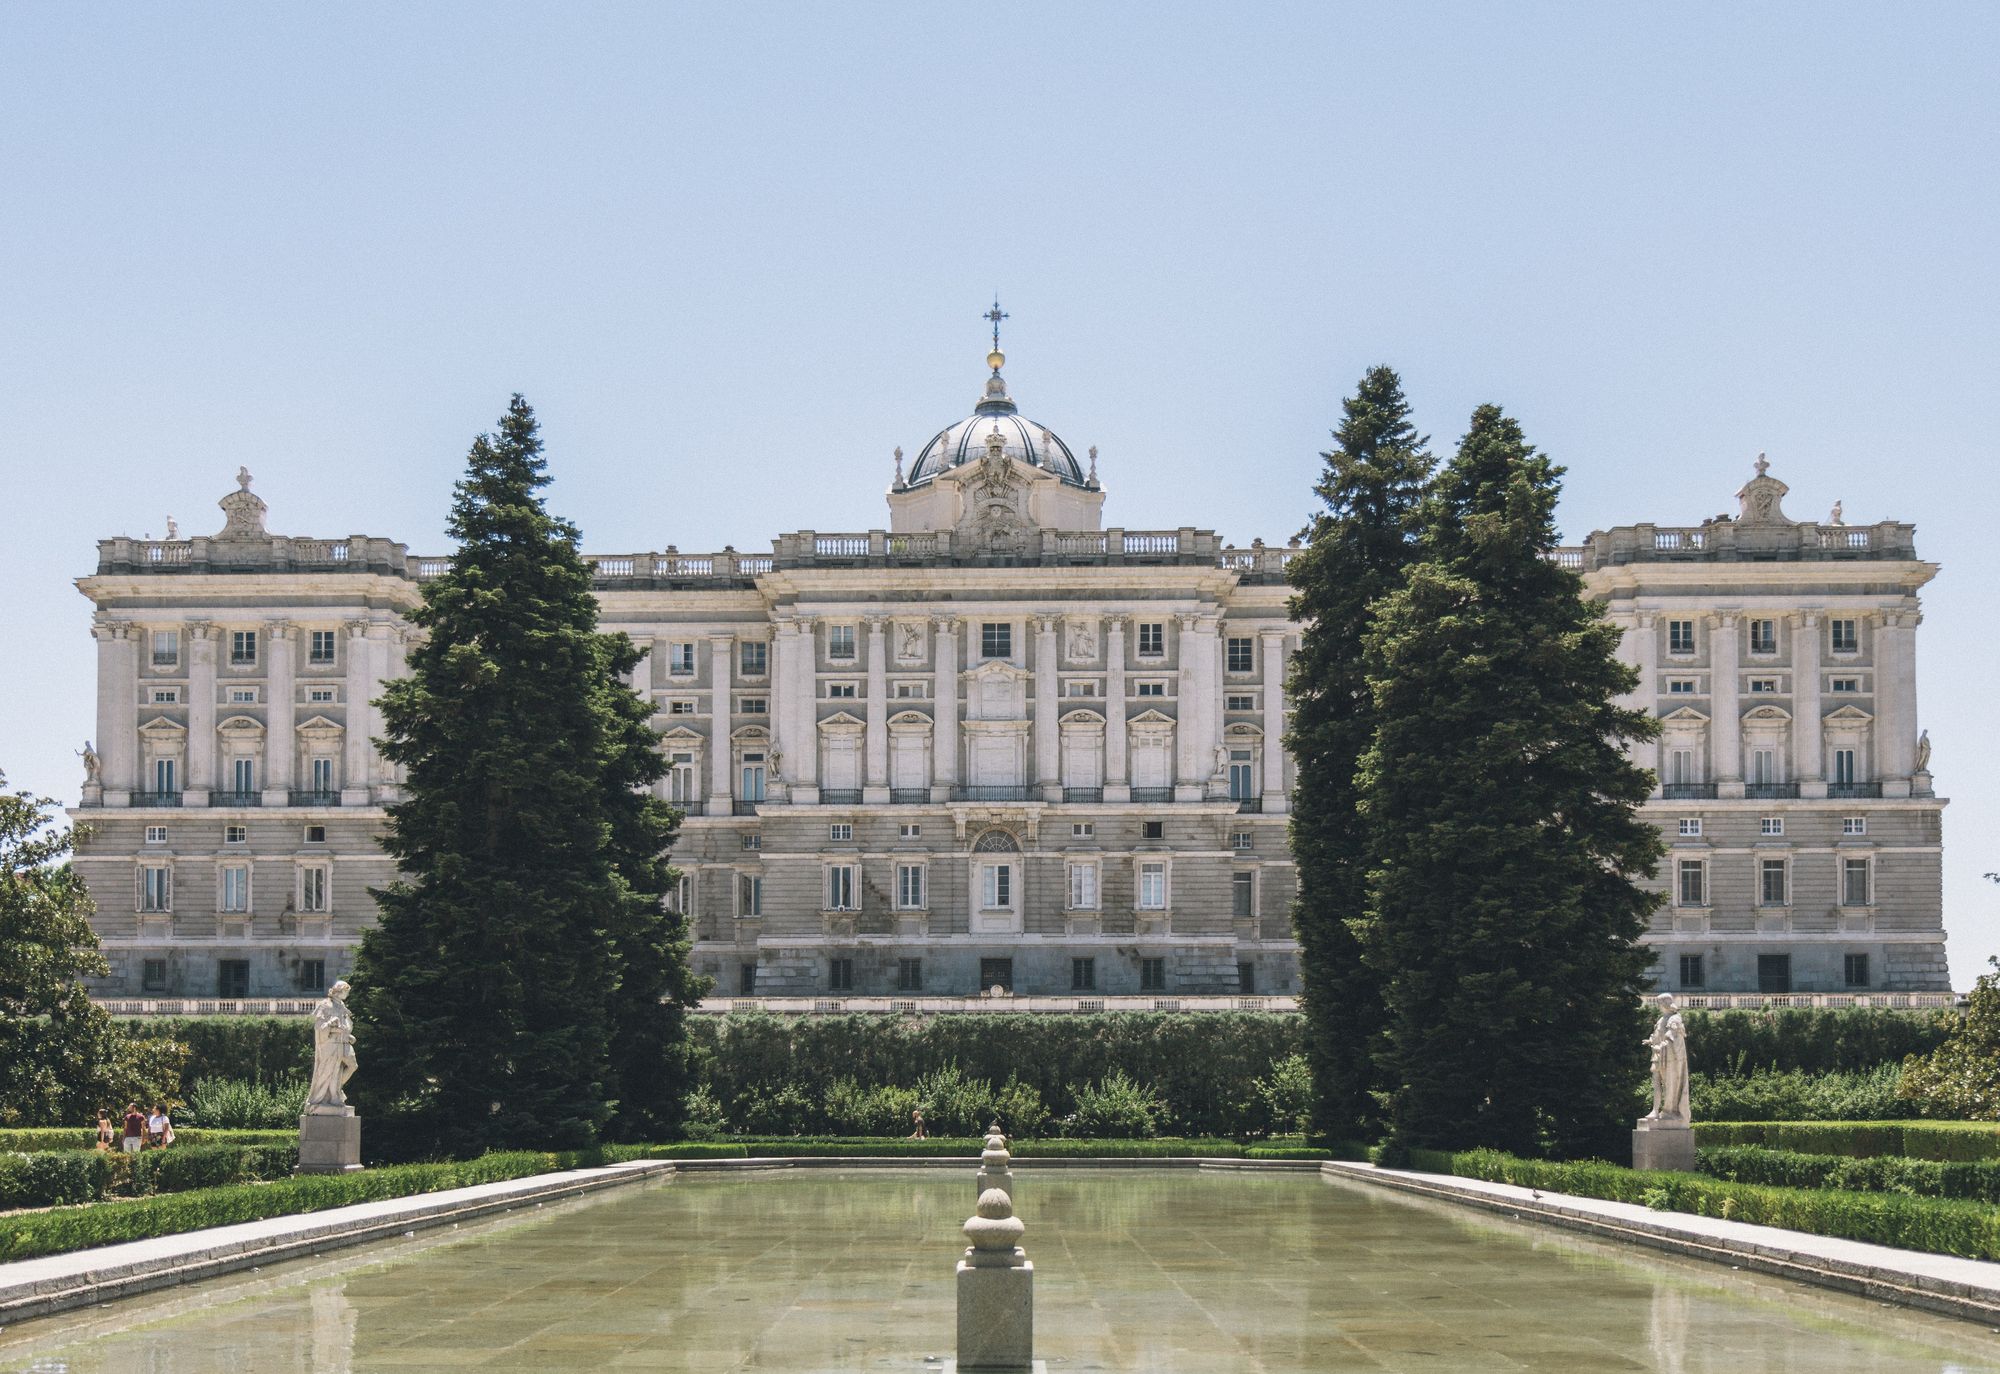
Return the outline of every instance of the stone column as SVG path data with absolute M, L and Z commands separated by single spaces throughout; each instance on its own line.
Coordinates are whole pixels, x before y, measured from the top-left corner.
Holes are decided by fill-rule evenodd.
M 345 707 L 341 804 L 347 806 L 365 805 L 370 801 L 369 786 L 373 759 L 371 692 L 371 645 L 368 637 L 369 625 L 364 619 L 347 622 L 346 667 L 344 685 Z
M 789 616 L 773 617 L 774 634 L 770 650 L 768 716 L 771 739 L 771 755 L 782 759 L 777 768 L 768 772 L 772 783 L 782 784 L 788 776 L 789 759 L 783 757 L 792 746 L 792 737 L 796 729 L 794 718 L 794 659 L 800 652 L 797 622 Z M 767 787 L 767 795 L 775 798 L 781 794 Z
M 1176 801 L 1201 800 L 1206 794 L 1215 769 L 1214 747 L 1216 742 L 1211 726 L 1211 711 L 1215 705 L 1217 618 L 1184 613 L 1178 615 L 1178 658 L 1175 790 Z
M 708 815 L 727 815 L 731 813 L 733 694 L 735 640 L 732 634 L 722 633 L 710 635 L 712 696 L 711 700 L 709 754 L 710 774 Z
M 216 762 L 217 748 L 217 633 L 211 623 L 196 621 L 185 625 L 185 641 L 188 657 L 188 737 L 183 806 L 206 807 L 210 789 L 220 790 Z
M 1125 629 L 1126 619 L 1120 614 L 1109 619 L 1106 626 L 1105 773 L 1105 801 L 1110 802 L 1129 802 L 1127 708 Z
M 1739 617 L 1734 613 L 1717 615 L 1711 628 L 1710 658 L 1712 719 L 1711 724 L 1712 780 L 1717 784 L 1718 796 L 1740 798 L 1744 795 L 1741 761 L 1740 680 L 1739 670 L 1740 645 Z
M 94 742 L 100 753 L 101 796 L 106 805 L 126 805 L 135 786 L 138 765 L 136 728 L 138 711 L 136 661 L 129 652 L 134 632 L 130 626 L 116 621 L 95 624 L 91 631 L 98 645 L 97 736 Z
M 1062 798 L 1058 718 L 1060 709 L 1059 680 L 1058 619 L 1053 616 L 1037 616 L 1034 620 L 1036 634 L 1034 675 L 1034 730 L 1036 778 L 1044 801 L 1059 802 Z
M 1918 728 L 1915 647 L 1915 634 L 1921 616 L 1916 611 L 1894 611 L 1883 615 L 1877 628 L 1874 648 L 1876 717 L 1875 764 L 1885 796 L 1908 797 L 1911 792 Z
M 789 800 L 803 804 L 814 804 L 818 801 L 817 770 L 819 739 L 817 725 L 817 643 L 815 618 L 801 615 L 797 620 L 797 635 L 792 656 L 792 741 L 786 745 L 784 768 Z
M 1825 798 L 1828 787 L 1823 775 L 1823 736 L 1820 661 L 1821 617 L 1815 612 L 1804 612 L 1793 618 L 1791 651 L 1793 720 L 1792 733 L 1793 770 L 1803 798 Z
M 886 622 L 882 616 L 870 616 L 866 618 L 867 698 L 865 709 L 864 804 L 875 805 L 887 804 L 889 800 L 887 717 L 888 708 Z
M 1285 731 L 1284 704 L 1285 661 L 1284 656 L 1285 631 L 1267 629 L 1260 631 L 1263 676 L 1262 687 L 1263 749 L 1262 808 L 1265 813 L 1286 813 L 1289 809 L 1289 791 L 1286 785 L 1287 754 L 1283 741 Z
M 266 623 L 268 663 L 267 673 L 266 754 L 263 769 L 263 799 L 266 806 L 289 805 L 289 791 L 294 785 L 296 666 L 295 627 L 281 620 Z
M 373 703 L 381 696 L 390 671 L 389 667 L 395 630 L 390 624 L 377 622 L 369 626 L 368 700 L 367 717 L 370 738 L 365 744 L 371 802 L 379 802 L 381 798 L 377 789 L 392 781 L 387 761 L 381 757 L 372 739 L 382 729 L 382 717 Z
M 1641 712 L 1650 718 L 1657 715 L 1659 687 L 1658 664 L 1658 627 L 1656 614 L 1640 610 L 1633 614 L 1624 628 L 1620 652 L 1621 658 L 1637 670 L 1638 680 L 1632 692 L 1626 695 L 1623 703 L 1630 709 Z M 1657 741 L 1632 740 L 1626 743 L 1626 752 L 1633 765 L 1656 772 L 1655 795 L 1659 789 L 1657 778 L 1659 758 Z
M 934 631 L 933 750 L 933 801 L 948 801 L 957 775 L 958 733 L 958 700 L 957 637 L 959 622 L 956 616 L 937 616 L 931 622 Z

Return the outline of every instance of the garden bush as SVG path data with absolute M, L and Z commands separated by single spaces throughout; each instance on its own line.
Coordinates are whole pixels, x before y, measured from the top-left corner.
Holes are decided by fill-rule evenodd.
M 0 1153 L 0 1210 L 84 1203 L 101 1198 L 114 1174 L 110 1155 L 94 1150 L 49 1151 L 32 1153 Z
M 290 1177 L 297 1168 L 298 1152 L 296 1141 L 287 1144 L 175 1146 L 130 1157 L 130 1190 L 136 1194 L 167 1193 Z
M 191 1124 L 226 1129 L 277 1129 L 295 1125 L 303 1111 L 308 1084 L 306 1078 L 294 1076 L 265 1084 L 252 1079 L 200 1078 L 189 1088 L 181 1116 Z
M 1916 1121 L 1745 1122 L 1695 1122 L 1696 1142 L 1703 1148 L 1745 1145 L 1805 1153 L 1855 1157 L 1896 1156 L 1945 1162 L 2000 1160 L 2000 1124 Z
M 72 1150 L 95 1150 L 95 1126 L 84 1127 L 36 1128 L 0 1128 L 0 1151 L 29 1152 Z M 176 1127 L 176 1147 L 211 1144 L 260 1144 L 283 1143 L 296 1140 L 297 1129 L 295 1121 L 289 1130 L 225 1130 Z M 114 1122 L 114 1130 L 122 1130 L 121 1122 Z
M 1946 1162 L 1881 1155 L 1866 1157 L 1803 1153 L 1741 1145 L 1702 1149 L 1699 1153 L 1699 1172 L 1723 1179 L 1788 1187 L 1826 1188 L 1972 1200 L 1991 1204 L 2000 1203 L 2000 1161 Z
M 186 1078 L 178 1098 L 185 1099 L 194 1079 L 208 1077 L 269 1084 L 310 1075 L 312 1055 L 312 1025 L 309 1017 L 201 1016 L 126 1018 L 121 1024 L 134 1039 L 177 1041 L 187 1047 Z
M 1690 1065 L 1705 1073 L 1775 1070 L 1808 1073 L 1855 1073 L 1901 1062 L 1907 1055 L 1928 1053 L 1938 1047 L 1958 1022 L 1960 1014 L 1952 1010 L 1903 1011 L 1868 1009 L 1793 1009 L 1752 1012 L 1685 1011 Z
M 1412 1150 L 1412 1164 L 1420 1169 L 1572 1195 L 1639 1204 L 1659 1210 L 1687 1212 L 1908 1249 L 1980 1259 L 2000 1259 L 2000 1210 L 1973 1201 L 1817 1188 L 1789 1188 L 1721 1180 L 1701 1175 L 1632 1170 L 1596 1161 L 1561 1163 L 1523 1159 L 1485 1150 L 1455 1153 Z
M 1886 1064 L 1858 1072 L 1757 1071 L 1739 1075 L 1724 1073 L 1694 1073 L 1689 1080 L 1694 1121 L 1835 1121 L 1882 1120 L 1916 1116 L 1916 1104 L 1898 1096 L 1899 1065 Z M 1635 1101 L 1648 1101 L 1643 1092 L 1635 1096 Z
M 1136 1081 L 1115 1068 L 1094 1084 L 1079 1085 L 1071 1092 L 1077 1107 L 1058 1122 L 1061 1135 L 1072 1137 L 1109 1137 L 1143 1139 L 1156 1135 L 1162 1121 L 1170 1117 L 1170 1110 L 1151 1087 Z

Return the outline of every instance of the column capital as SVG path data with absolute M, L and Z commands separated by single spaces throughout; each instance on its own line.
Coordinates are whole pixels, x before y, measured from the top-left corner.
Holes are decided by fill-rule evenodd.
M 1659 619 L 1658 613 L 1653 611 L 1636 611 L 1633 616 L 1633 620 L 1636 627 L 1641 630 L 1651 630 L 1655 628 Z
M 1125 613 L 1115 613 L 1106 617 L 1107 631 L 1109 635 L 1122 639 L 1126 630 L 1126 626 L 1130 616 Z
M 1198 622 L 1203 618 L 1196 612 L 1175 612 L 1174 617 L 1182 633 L 1188 633 L 1194 631 Z
M 1036 632 L 1041 635 L 1055 635 L 1062 617 L 1052 614 L 1038 614 L 1033 617 Z
M 941 635 L 954 633 L 960 624 L 960 617 L 948 614 L 935 615 L 930 618 L 930 623 L 934 631 Z
M 128 637 L 130 626 L 124 622 L 107 621 L 93 624 L 91 628 L 92 637 L 102 642 L 114 642 Z
M 862 617 L 863 623 L 871 637 L 880 637 L 886 632 L 887 617 L 879 613 L 867 614 Z
M 275 642 L 280 640 L 289 642 L 290 637 L 297 628 L 293 622 L 283 619 L 273 619 L 265 622 L 264 627 L 268 638 Z
M 1265 627 L 1258 630 L 1259 638 L 1267 644 L 1274 642 L 1282 643 L 1287 632 L 1281 627 Z
M 191 640 L 206 641 L 216 634 L 216 629 L 211 621 L 197 619 L 185 622 L 185 630 Z
M 1822 616 L 1818 608 L 1799 611 L 1795 613 L 1797 619 L 1801 626 L 1808 628 L 1816 627 L 1820 622 Z
M 367 636 L 371 623 L 365 619 L 354 619 L 345 622 L 344 627 L 351 639 L 361 639 Z
M 1740 611 L 1716 612 L 1713 617 L 1716 624 L 1725 629 L 1732 628 L 1737 624 L 1740 618 Z
M 712 644 L 727 644 L 735 638 L 734 631 L 711 631 L 707 637 Z

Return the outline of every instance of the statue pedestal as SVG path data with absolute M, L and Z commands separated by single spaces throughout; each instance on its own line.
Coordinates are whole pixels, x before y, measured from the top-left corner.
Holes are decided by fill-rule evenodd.
M 1634 1169 L 1690 1172 L 1696 1168 L 1696 1145 L 1690 1124 L 1675 1122 L 1662 1123 L 1640 1122 L 1632 1133 L 1633 1165 Z
M 361 1170 L 360 1153 L 361 1123 L 353 1108 L 310 1110 L 300 1117 L 299 1173 L 342 1173 Z
M 960 1371 L 1017 1371 L 1024 1374 L 1033 1367 L 1033 1263 L 1024 1259 L 1012 1267 L 982 1267 L 961 1259 L 956 1269 L 957 1289 L 956 1369 Z

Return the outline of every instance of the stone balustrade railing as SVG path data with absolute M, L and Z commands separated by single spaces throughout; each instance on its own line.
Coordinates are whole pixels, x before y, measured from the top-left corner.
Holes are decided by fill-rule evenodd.
M 316 572 L 361 572 L 406 576 L 413 572 L 406 546 L 389 540 L 362 536 L 334 539 L 273 536 L 226 538 L 204 536 L 181 540 L 139 540 L 122 537 L 99 541 L 98 574 L 141 573 Z
M 1664 561 L 1823 561 L 1849 559 L 1895 560 L 1915 558 L 1914 525 L 1890 521 L 1864 526 L 1803 523 L 1751 524 L 1720 520 L 1693 527 L 1662 526 L 1646 523 L 1593 532 L 1583 544 L 1555 549 L 1550 556 L 1563 566 L 1582 571 L 1634 563 Z

